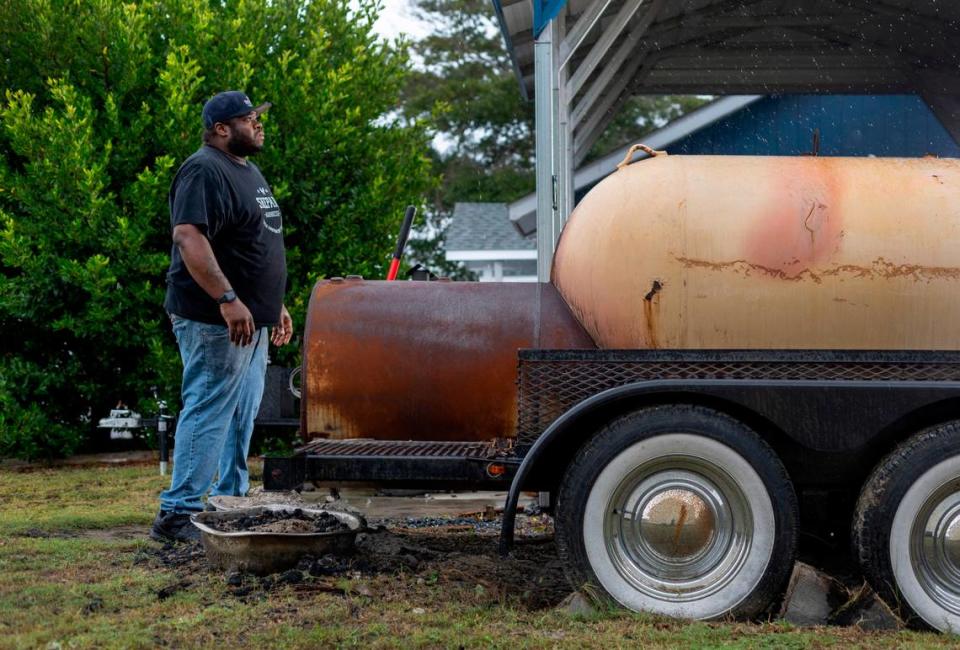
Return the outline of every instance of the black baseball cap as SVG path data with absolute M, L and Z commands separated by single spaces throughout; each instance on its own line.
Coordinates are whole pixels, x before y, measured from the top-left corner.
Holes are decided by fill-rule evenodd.
M 225 91 L 217 94 L 206 102 L 202 111 L 202 117 L 205 128 L 210 129 L 216 122 L 225 122 L 230 119 L 247 115 L 252 112 L 261 114 L 270 108 L 272 104 L 267 102 L 255 107 L 246 94 L 240 91 Z

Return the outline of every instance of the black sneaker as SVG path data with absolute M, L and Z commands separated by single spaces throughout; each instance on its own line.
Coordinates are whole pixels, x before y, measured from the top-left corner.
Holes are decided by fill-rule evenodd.
M 190 514 L 169 512 L 161 510 L 156 517 L 151 528 L 150 537 L 159 542 L 196 542 L 200 540 L 200 530 L 190 522 Z

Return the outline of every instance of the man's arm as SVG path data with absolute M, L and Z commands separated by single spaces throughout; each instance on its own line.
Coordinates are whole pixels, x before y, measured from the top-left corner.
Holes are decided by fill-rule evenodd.
M 292 320 L 286 307 L 282 304 L 281 309 L 279 324 L 273 327 L 271 335 L 271 340 L 274 345 L 279 346 L 284 345 L 290 341 L 293 333 L 293 329 Z
M 173 230 L 173 242 L 178 248 L 189 273 L 202 289 L 216 301 L 231 288 L 230 284 L 220 268 L 207 238 L 197 227 L 191 224 L 177 224 Z M 255 327 L 251 313 L 238 297 L 233 302 L 220 304 L 220 311 L 228 327 L 231 342 L 244 346 L 252 342 Z

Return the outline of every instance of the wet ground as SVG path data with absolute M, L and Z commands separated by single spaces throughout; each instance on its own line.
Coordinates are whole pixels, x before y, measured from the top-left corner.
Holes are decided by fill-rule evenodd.
M 549 516 L 541 514 L 520 514 L 518 518 L 518 537 L 514 552 L 506 560 L 498 555 L 499 517 L 474 516 L 377 518 L 380 523 L 358 536 L 355 550 L 344 555 L 305 556 L 294 569 L 263 577 L 231 572 L 223 576 L 229 594 L 239 599 L 264 598 L 272 591 L 287 585 L 295 585 L 298 592 L 326 592 L 390 598 L 401 597 L 407 590 L 441 584 L 452 594 L 463 589 L 475 599 L 479 593 L 495 601 L 508 600 L 525 609 L 542 609 L 556 606 L 571 590 L 564 577 L 553 542 L 553 524 Z M 157 597 L 162 599 L 191 586 L 194 576 L 201 572 L 216 572 L 208 566 L 201 544 L 171 544 L 141 551 L 137 564 L 175 569 L 180 579 L 159 591 Z

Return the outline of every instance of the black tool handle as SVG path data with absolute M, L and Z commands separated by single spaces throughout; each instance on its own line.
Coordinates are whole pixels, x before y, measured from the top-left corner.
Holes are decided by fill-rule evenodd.
M 416 208 L 411 205 L 407 206 L 404 218 L 398 238 L 394 258 L 398 259 L 402 258 L 403 253 L 416 212 Z

